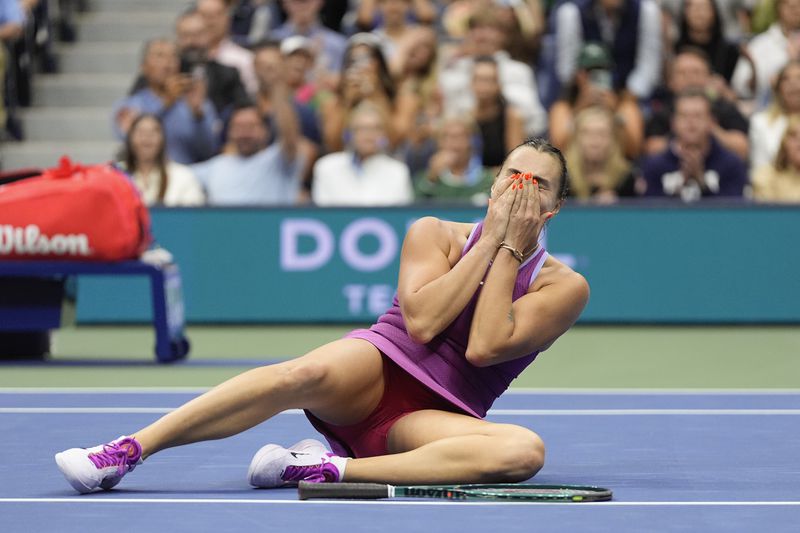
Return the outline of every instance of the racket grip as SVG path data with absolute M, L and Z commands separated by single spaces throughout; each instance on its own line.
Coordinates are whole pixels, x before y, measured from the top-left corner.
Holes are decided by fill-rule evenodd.
M 391 496 L 391 486 L 385 484 L 367 483 L 315 483 L 300 481 L 298 487 L 298 494 L 300 500 L 319 498 L 332 499 L 376 499 L 387 498 Z

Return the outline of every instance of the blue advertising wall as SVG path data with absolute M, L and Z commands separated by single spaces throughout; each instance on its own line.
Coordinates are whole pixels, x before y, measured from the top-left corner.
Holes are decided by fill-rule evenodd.
M 800 322 L 800 208 L 735 206 L 661 207 L 631 205 L 599 208 L 574 206 L 563 209 L 547 232 L 547 249 L 587 277 L 593 291 L 581 322 L 657 323 Z M 197 323 L 369 322 L 389 306 L 396 286 L 400 247 L 407 226 L 421 216 L 432 215 L 465 222 L 481 218 L 482 209 L 418 207 L 391 209 L 153 209 L 153 229 L 159 243 L 173 253 L 182 271 L 187 320 Z M 150 319 L 148 288 L 144 280 L 83 277 L 79 281 L 78 318 L 81 323 L 138 322 Z

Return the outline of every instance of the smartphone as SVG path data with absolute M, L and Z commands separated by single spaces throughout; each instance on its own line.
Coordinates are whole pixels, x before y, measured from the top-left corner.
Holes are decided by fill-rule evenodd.
M 589 71 L 588 76 L 589 81 L 591 84 L 606 90 L 613 90 L 612 76 L 611 72 L 607 70 L 603 69 L 593 69 Z
M 193 81 L 206 81 L 206 69 L 204 64 L 196 64 L 192 69 L 190 73 Z

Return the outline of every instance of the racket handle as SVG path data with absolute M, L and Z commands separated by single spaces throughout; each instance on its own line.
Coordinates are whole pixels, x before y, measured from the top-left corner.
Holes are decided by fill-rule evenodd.
M 298 487 L 299 500 L 303 500 L 316 498 L 335 499 L 378 499 L 391 497 L 393 491 L 391 485 L 371 483 L 315 483 L 300 481 Z

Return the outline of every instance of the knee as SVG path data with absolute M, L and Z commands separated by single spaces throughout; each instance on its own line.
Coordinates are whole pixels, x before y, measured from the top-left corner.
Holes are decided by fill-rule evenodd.
M 493 482 L 507 482 L 511 483 L 524 481 L 532 477 L 541 470 L 544 464 L 545 456 L 545 447 L 541 438 L 535 433 L 525 428 L 514 426 L 504 426 L 497 442 L 497 461 L 490 475 Z
M 302 359 L 291 361 L 279 366 L 277 378 L 277 386 L 278 390 L 300 397 L 304 397 L 314 393 L 324 388 L 328 380 L 330 370 L 328 364 L 324 362 L 312 360 L 306 360 Z

